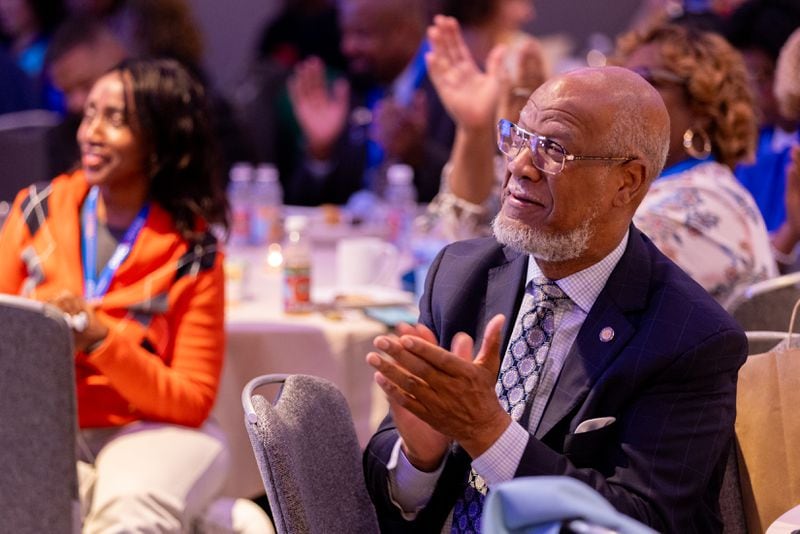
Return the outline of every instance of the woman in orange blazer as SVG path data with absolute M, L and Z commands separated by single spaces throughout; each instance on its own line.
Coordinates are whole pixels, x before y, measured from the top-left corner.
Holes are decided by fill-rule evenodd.
M 220 490 L 227 473 L 227 451 L 220 430 L 207 420 L 215 399 L 224 352 L 224 283 L 221 252 L 211 226 L 227 230 L 227 206 L 219 180 L 203 87 L 175 61 L 128 61 L 100 78 L 91 90 L 77 136 L 81 151 L 81 169 L 45 184 L 35 184 L 20 192 L 0 235 L 0 291 L 47 301 L 61 308 L 73 324 L 79 424 L 79 477 L 86 533 L 133 531 L 181 532 Z

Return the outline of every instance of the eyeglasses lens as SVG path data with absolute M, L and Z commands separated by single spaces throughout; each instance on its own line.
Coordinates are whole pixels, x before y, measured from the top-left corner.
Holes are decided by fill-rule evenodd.
M 552 174 L 558 174 L 563 168 L 565 157 L 564 150 L 556 143 L 546 138 L 538 137 L 535 143 L 536 147 L 534 161 L 536 167 L 544 172 Z
M 546 138 L 530 134 L 521 130 L 509 121 L 501 121 L 498 125 L 498 146 L 501 151 L 510 158 L 514 158 L 526 147 L 530 148 L 532 162 L 537 169 L 549 174 L 558 174 L 563 168 L 565 153 L 559 145 Z

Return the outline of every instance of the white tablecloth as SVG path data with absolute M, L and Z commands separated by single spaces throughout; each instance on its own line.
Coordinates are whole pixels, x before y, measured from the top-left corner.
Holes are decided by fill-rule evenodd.
M 339 387 L 349 403 L 360 442 L 364 446 L 374 429 L 376 422 L 385 412 L 385 401 L 380 391 L 374 386 L 372 369 L 365 362 L 365 356 L 372 348 L 372 339 L 387 330 L 382 324 L 363 318 L 333 321 L 316 314 L 304 316 L 268 317 L 258 318 L 257 306 L 245 305 L 234 309 L 229 313 L 226 358 L 216 405 L 213 414 L 228 436 L 232 459 L 231 476 L 226 487 L 226 494 L 249 497 L 263 493 L 264 489 L 245 428 L 240 398 L 243 387 L 250 379 L 263 374 L 279 373 L 316 375 L 330 380 Z M 263 394 L 270 399 L 274 392 L 267 390 Z
M 365 363 L 365 356 L 371 350 L 374 337 L 388 330 L 385 326 L 364 316 L 356 310 L 346 310 L 340 320 L 330 319 L 319 313 L 300 315 L 283 315 L 280 298 L 281 284 L 280 273 L 266 268 L 266 248 L 247 248 L 229 251 L 228 257 L 247 269 L 243 300 L 229 304 L 226 315 L 227 344 L 225 361 L 218 396 L 213 415 L 228 435 L 232 459 L 232 472 L 225 489 L 227 495 L 251 497 L 263 493 L 264 489 L 245 428 L 240 398 L 243 387 L 250 379 L 263 374 L 311 374 L 328 379 L 338 386 L 349 403 L 360 443 L 364 446 L 386 411 L 386 402 L 382 392 L 374 384 L 372 368 Z M 312 295 L 317 300 L 330 298 L 335 280 L 334 260 L 336 239 L 322 239 L 315 243 L 312 259 Z M 266 390 L 262 393 L 268 397 L 274 396 L 274 391 Z M 402 294 L 410 301 L 410 295 Z

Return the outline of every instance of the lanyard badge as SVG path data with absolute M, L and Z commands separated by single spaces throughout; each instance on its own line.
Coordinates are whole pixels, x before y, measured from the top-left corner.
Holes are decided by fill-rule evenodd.
M 98 276 L 97 269 L 97 202 L 99 194 L 99 188 L 95 186 L 90 190 L 82 209 L 81 220 L 82 259 L 83 265 L 85 297 L 87 301 L 97 300 L 104 296 L 116 271 L 128 255 L 139 233 L 145 224 L 149 210 L 149 202 L 143 206 L 129 227 L 106 265 Z

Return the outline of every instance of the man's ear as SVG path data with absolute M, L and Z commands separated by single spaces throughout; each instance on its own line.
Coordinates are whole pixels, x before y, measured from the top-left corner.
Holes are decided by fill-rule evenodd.
M 643 162 L 639 159 L 635 159 L 621 165 L 622 179 L 620 186 L 613 200 L 614 207 L 624 207 L 633 204 L 637 205 L 645 195 L 649 187 L 650 180 L 647 174 L 647 169 Z

